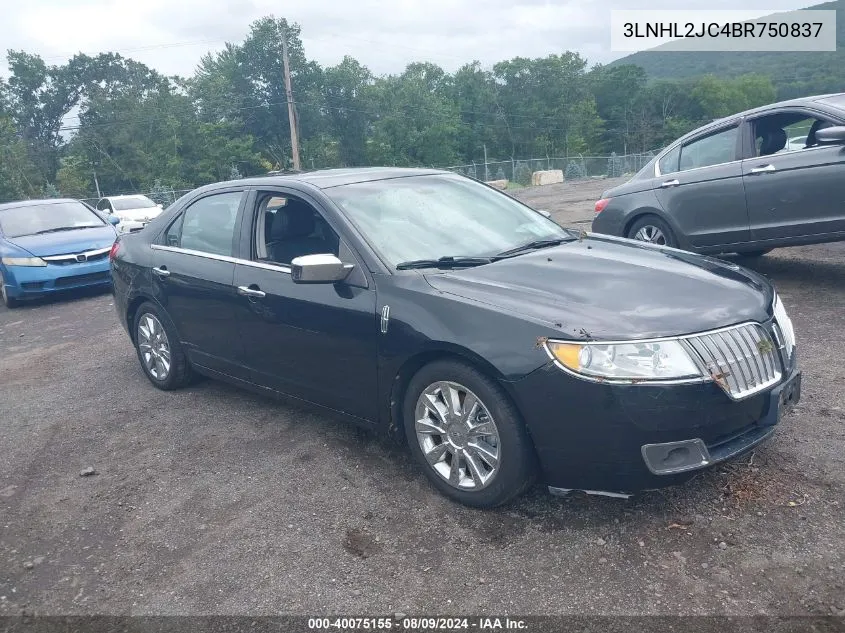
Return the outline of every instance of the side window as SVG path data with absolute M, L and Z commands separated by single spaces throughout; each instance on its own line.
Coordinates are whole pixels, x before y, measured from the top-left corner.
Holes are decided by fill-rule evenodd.
M 815 135 L 817 131 L 833 124 L 825 120 L 799 113 L 780 113 L 774 115 L 762 117 L 753 121 L 755 141 L 756 156 L 762 156 L 799 151 L 818 146 Z
M 225 256 L 233 256 L 233 244 L 236 228 L 235 223 L 243 192 L 229 192 L 207 196 L 193 203 L 171 224 L 165 235 L 165 245 Z
M 256 198 L 257 208 L 255 230 L 255 259 L 280 264 L 290 264 L 293 259 L 300 256 L 312 254 L 331 254 L 338 256 L 340 239 L 319 212 L 312 206 L 300 198 L 274 193 L 259 193 Z
M 663 175 L 674 173 L 678 171 L 679 161 L 681 148 L 678 146 L 669 152 L 660 159 L 658 166 L 660 173 Z
M 109 201 L 104 199 L 98 203 L 97 208 L 98 209 L 106 212 L 110 212 L 110 208 Z
M 736 150 L 738 134 L 738 127 L 733 127 L 693 141 L 685 145 L 681 149 L 679 164 L 679 170 L 683 171 L 731 162 L 736 160 Z

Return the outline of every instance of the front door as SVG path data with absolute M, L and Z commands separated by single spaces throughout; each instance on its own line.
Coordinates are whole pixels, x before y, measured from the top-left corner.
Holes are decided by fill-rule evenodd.
M 666 155 L 660 163 L 661 175 L 655 180 L 654 189 L 661 206 L 675 220 L 682 234 L 686 235 L 693 247 L 709 247 L 748 241 L 750 234 L 741 162 L 737 158 L 739 150 L 739 128 L 735 125 L 692 140 Z
M 763 116 L 750 122 L 755 136 L 754 150 L 755 156 L 743 161 L 743 174 L 752 235 L 753 240 L 776 240 L 845 232 L 845 145 L 824 145 L 815 140 L 815 131 L 827 124 L 839 124 L 806 113 L 786 111 Z
M 238 334 L 235 317 L 235 306 L 239 298 L 232 284 L 235 272 L 233 253 L 244 190 L 207 195 L 189 205 L 168 227 L 160 243 L 153 246 L 153 262 L 152 276 L 157 298 L 173 322 L 189 359 L 193 363 L 237 378 L 249 379 L 242 363 L 243 351 Z
M 361 263 L 325 219 L 314 203 L 282 191 L 258 191 L 254 197 L 252 220 L 242 225 L 252 238 L 243 242 L 253 244 L 251 252 L 240 254 L 251 261 L 236 264 L 234 285 L 239 295 L 236 304 L 240 335 L 253 381 L 263 386 L 367 420 L 377 420 L 377 345 L 376 292 L 361 269 Z M 346 282 L 331 284 L 296 284 L 291 278 L 289 264 L 297 256 L 330 252 L 356 267 Z

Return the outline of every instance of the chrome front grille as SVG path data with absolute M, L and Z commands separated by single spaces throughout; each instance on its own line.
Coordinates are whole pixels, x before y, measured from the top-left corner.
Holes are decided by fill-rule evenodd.
M 748 323 L 717 331 L 705 333 L 686 338 L 687 342 L 699 356 L 706 370 L 731 398 L 738 400 L 777 384 L 782 378 L 781 364 L 778 354 L 778 345 L 759 324 Z

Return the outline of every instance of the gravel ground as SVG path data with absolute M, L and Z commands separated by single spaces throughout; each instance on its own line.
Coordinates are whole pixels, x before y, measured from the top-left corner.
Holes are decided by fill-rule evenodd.
M 555 499 L 539 487 L 506 508 L 484 512 L 458 506 L 437 495 L 401 447 L 310 411 L 280 404 L 210 380 L 176 393 L 160 393 L 146 381 L 107 294 L 78 296 L 0 313 L 0 614 L 394 614 L 790 614 L 845 615 L 845 338 L 845 244 L 778 250 L 750 265 L 775 281 L 795 322 L 805 377 L 802 402 L 773 439 L 750 456 L 707 473 L 682 486 L 625 500 L 579 496 Z M 561 223 L 589 225 L 593 202 L 610 181 L 522 190 L 516 195 L 553 212 Z

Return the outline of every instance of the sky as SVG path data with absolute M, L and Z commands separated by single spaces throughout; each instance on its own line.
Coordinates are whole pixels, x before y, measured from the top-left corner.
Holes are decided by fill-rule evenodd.
M 679 9 L 677 0 L 350 0 L 135 0 L 0 0 L 0 48 L 38 53 L 49 64 L 62 64 L 77 51 L 92 54 L 111 50 L 141 62 L 165 74 L 190 76 L 204 53 L 222 48 L 225 42 L 240 42 L 246 37 L 251 21 L 270 14 L 300 23 L 306 56 L 325 66 L 335 65 L 346 55 L 351 55 L 378 75 L 400 72 L 411 61 L 431 61 L 450 71 L 476 59 L 487 69 L 498 61 L 518 56 L 538 57 L 570 50 L 579 52 L 592 63 L 606 63 L 625 54 L 610 52 L 610 9 Z M 797 0 L 745 0 L 740 6 L 733 0 L 687 0 L 683 8 L 759 10 L 759 16 L 816 3 Z M 5 58 L 0 63 L 0 74 L 8 76 Z

